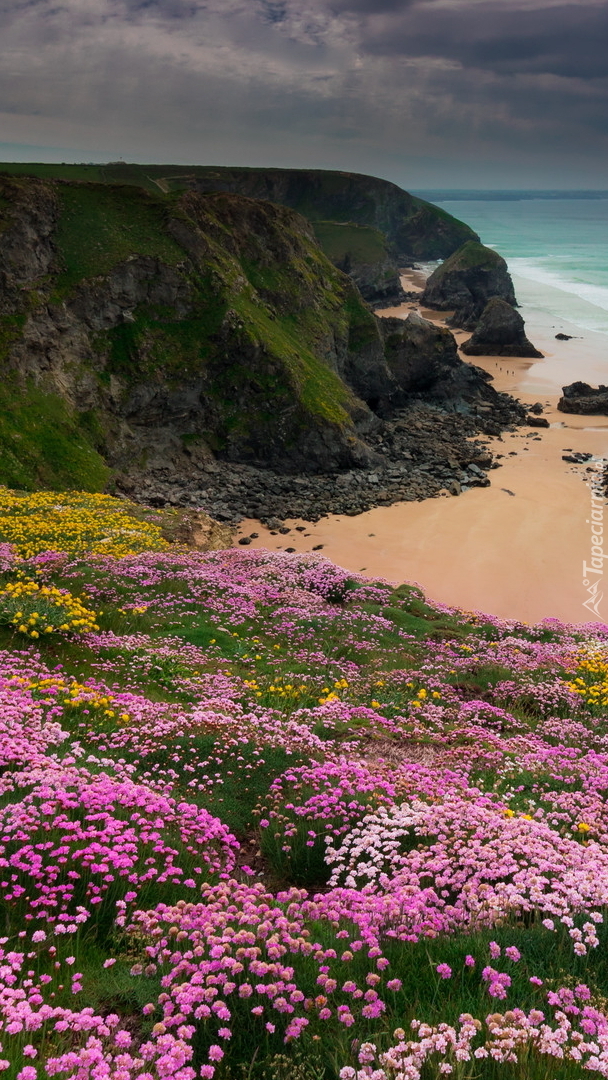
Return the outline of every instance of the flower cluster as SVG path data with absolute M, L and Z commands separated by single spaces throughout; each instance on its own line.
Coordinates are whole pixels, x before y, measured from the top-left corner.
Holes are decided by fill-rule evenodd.
M 97 622 L 98 615 L 87 607 L 67 590 L 47 585 L 42 585 L 33 580 L 24 577 L 12 582 L 8 582 L 0 592 L 0 623 L 7 624 L 20 633 L 36 639 L 42 634 L 47 634 L 59 631 L 82 634 L 99 630 Z
M 69 553 L 96 552 L 119 557 L 147 550 L 165 550 L 170 546 L 163 538 L 159 526 L 138 518 L 136 508 L 120 500 L 107 495 L 80 492 L 58 493 L 51 492 L 19 493 L 0 487 L 0 538 L 7 544 L 12 545 L 18 554 L 27 559 L 42 552 L 53 551 Z

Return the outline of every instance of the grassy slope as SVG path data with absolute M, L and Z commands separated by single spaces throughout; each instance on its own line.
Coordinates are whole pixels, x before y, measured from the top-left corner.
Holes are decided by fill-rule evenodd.
M 102 186 L 98 184 L 63 184 L 57 187 L 61 210 L 56 239 L 63 268 L 55 286 L 62 295 L 68 295 L 84 279 L 106 274 L 117 264 L 134 254 L 155 257 L 170 265 L 174 265 L 184 259 L 184 252 L 166 232 L 168 202 L 160 197 L 143 196 L 138 189 L 125 186 Z
M 371 263 L 380 262 L 388 257 L 387 245 L 384 237 L 380 231 L 369 226 L 360 226 L 349 223 L 319 221 L 314 223 L 314 229 L 316 237 L 324 252 L 333 263 L 342 263 L 348 256 L 353 262 L 362 263 Z
M 436 280 L 452 272 L 462 271 L 476 267 L 489 270 L 507 266 L 504 260 L 498 253 L 482 244 L 474 241 L 468 241 L 433 272 Z

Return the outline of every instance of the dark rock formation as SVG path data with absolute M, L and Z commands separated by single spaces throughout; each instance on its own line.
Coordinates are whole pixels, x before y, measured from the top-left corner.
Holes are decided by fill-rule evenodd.
M 565 333 L 560 332 L 555 335 L 555 339 L 565 341 L 572 339 L 572 335 L 565 334 Z
M 584 382 L 578 381 L 562 388 L 563 395 L 557 406 L 559 410 L 566 413 L 583 414 L 597 414 L 608 415 L 608 386 L 600 384 L 598 388 L 593 388 Z
M 526 422 L 529 426 L 539 428 L 549 428 L 550 426 L 549 421 L 544 417 L 532 414 L 529 414 L 526 418 Z
M 538 358 L 543 356 L 526 337 L 523 318 L 510 304 L 498 297 L 494 297 L 486 304 L 472 337 L 460 347 L 466 355 L 478 356 L 482 355 Z
M 504 259 L 496 252 L 475 241 L 468 241 L 436 269 L 427 281 L 421 300 L 423 305 L 440 310 L 453 310 L 453 314 L 449 321 L 450 325 L 458 326 L 473 331 L 489 300 L 496 296 L 515 307 L 516 300 L 511 279 Z

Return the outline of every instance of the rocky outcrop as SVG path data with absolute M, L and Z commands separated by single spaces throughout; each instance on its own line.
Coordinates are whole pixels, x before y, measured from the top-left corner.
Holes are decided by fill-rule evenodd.
M 584 382 L 578 381 L 562 388 L 563 397 L 559 400 L 557 408 L 564 413 L 608 415 L 608 386 L 600 384 L 598 388 L 594 388 Z
M 199 551 L 207 551 L 224 549 L 234 546 L 234 530 L 228 525 L 216 520 L 203 511 L 191 509 L 161 514 L 159 521 L 163 537 L 172 543 L 180 544 Z
M 538 351 L 526 337 L 524 319 L 510 304 L 498 297 L 494 297 L 486 304 L 472 337 L 461 345 L 462 352 L 470 356 L 497 356 L 535 358 L 542 358 L 542 353 Z
M 423 305 L 440 310 L 448 311 L 453 310 L 453 314 L 449 320 L 449 324 L 473 331 L 490 298 L 497 297 L 516 307 L 516 300 L 512 283 L 505 260 L 496 252 L 475 241 L 469 241 L 440 265 L 428 279 L 421 301 Z

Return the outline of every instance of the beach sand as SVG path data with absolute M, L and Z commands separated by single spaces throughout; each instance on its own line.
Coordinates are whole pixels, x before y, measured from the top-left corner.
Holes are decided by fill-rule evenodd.
M 560 414 L 556 408 L 562 385 L 580 378 L 595 383 L 606 380 L 606 337 L 577 329 L 522 310 L 529 338 L 546 355 L 542 361 L 478 356 L 473 361 L 493 375 L 495 389 L 507 391 L 528 404 L 541 401 L 550 429 L 521 428 L 500 438 L 483 439 L 500 458 L 501 468 L 490 471 L 491 488 L 472 489 L 461 494 L 373 509 L 356 517 L 327 516 L 315 524 L 289 520 L 290 534 L 274 536 L 256 521 L 243 522 L 239 534 L 259 533 L 251 546 L 308 551 L 322 543 L 322 553 L 344 568 L 391 580 L 417 582 L 431 598 L 446 604 L 530 622 L 552 617 L 576 623 L 608 619 L 608 597 L 597 605 L 598 616 L 582 607 L 589 594 L 583 583 L 583 562 L 591 560 L 590 514 L 591 506 L 590 477 L 597 475 L 597 460 L 579 466 L 562 460 L 563 452 L 584 451 L 608 460 L 608 418 Z M 413 301 L 377 314 L 404 316 L 418 308 L 424 317 L 443 323 L 448 314 L 422 309 Z M 406 290 L 421 289 L 425 276 L 409 270 L 402 280 Z M 573 339 L 565 342 L 554 340 L 556 332 L 573 333 Z M 459 343 L 470 335 L 456 332 Z

